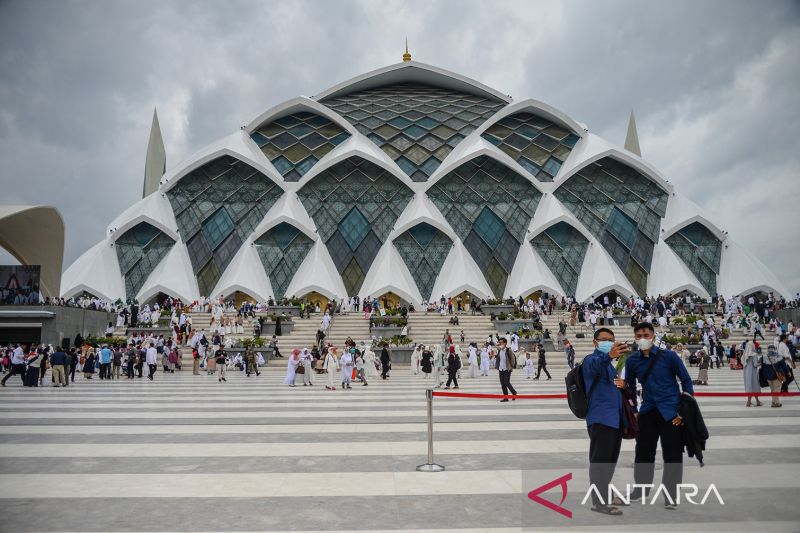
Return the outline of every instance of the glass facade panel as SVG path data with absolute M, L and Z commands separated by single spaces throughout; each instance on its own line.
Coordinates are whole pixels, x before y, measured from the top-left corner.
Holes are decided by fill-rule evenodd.
M 518 254 L 519 243 L 523 242 L 528 227 L 542 195 L 530 181 L 489 156 L 480 156 L 461 165 L 443 177 L 427 190 L 428 196 L 443 214 L 480 268 L 493 290 L 498 289 L 494 296 L 502 297 L 505 283 Z M 506 273 L 500 277 L 493 271 L 493 281 L 489 281 L 489 268 L 493 263 Z M 497 286 L 502 281 L 503 287 Z
M 664 240 L 695 276 L 709 294 L 716 295 L 717 291 L 716 281 L 720 266 L 722 243 L 707 227 L 698 222 L 693 222 Z
M 456 144 L 493 114 L 503 107 L 506 103 L 484 97 L 465 94 L 452 90 L 417 84 L 400 84 L 376 88 L 327 99 L 321 102 L 339 113 L 392 157 L 401 169 L 415 181 L 426 181 Z
M 189 254 L 202 296 L 214 296 L 202 291 L 212 289 L 240 246 L 249 236 L 283 192 L 281 188 L 265 175 L 249 165 L 231 156 L 223 156 L 213 160 L 184 176 L 166 194 L 172 206 L 182 240 L 186 242 Z M 214 263 L 214 268 L 208 267 L 209 261 Z M 204 276 L 202 284 L 200 278 L 201 270 Z
M 567 223 L 562 221 L 548 228 L 531 239 L 531 244 L 561 285 L 567 296 L 575 296 L 578 280 L 589 242 L 584 235 Z
M 132 300 L 141 289 L 148 276 L 168 253 L 174 244 L 174 240 L 157 228 L 145 222 L 141 222 L 128 230 L 117 239 L 114 244 L 121 272 L 124 279 L 127 299 Z
M 381 167 L 359 157 L 351 157 L 327 169 L 312 179 L 298 191 L 298 196 L 317 227 L 318 233 L 325 244 L 344 283 L 349 295 L 356 295 L 380 247 L 386 240 L 396 221 L 413 196 L 413 192 L 399 180 Z
M 650 268 L 655 240 L 658 236 L 661 220 L 664 216 L 668 194 L 650 179 L 631 167 L 610 157 L 606 157 L 583 168 L 555 190 L 554 194 L 584 225 L 600 241 L 614 261 L 626 275 L 630 272 L 629 280 L 639 295 L 646 295 L 647 276 Z M 630 265 L 632 260 L 637 266 Z
M 323 116 L 309 112 L 300 112 L 263 125 L 250 136 L 283 177 L 285 181 L 298 181 L 326 154 L 350 135 L 340 126 Z
M 287 295 L 285 293 L 294 275 L 313 246 L 314 242 L 308 236 L 292 225 L 282 222 L 269 230 L 253 242 L 272 286 L 274 298 L 282 298 Z

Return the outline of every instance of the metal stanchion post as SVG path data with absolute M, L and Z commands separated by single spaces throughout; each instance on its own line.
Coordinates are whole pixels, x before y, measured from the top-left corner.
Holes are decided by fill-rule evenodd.
M 426 389 L 427 409 L 427 429 L 428 447 L 427 464 L 417 465 L 416 470 L 422 472 L 440 472 L 445 470 L 445 467 L 441 465 L 433 463 L 433 424 L 432 411 L 433 389 Z

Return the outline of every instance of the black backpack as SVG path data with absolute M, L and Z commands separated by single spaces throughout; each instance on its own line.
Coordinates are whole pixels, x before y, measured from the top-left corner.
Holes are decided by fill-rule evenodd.
M 568 405 L 573 414 L 580 419 L 585 419 L 588 413 L 589 403 L 589 398 L 592 392 L 591 388 L 587 393 L 582 368 L 582 363 L 578 363 L 574 368 L 569 371 L 565 379 Z M 596 379 L 592 386 L 592 390 L 596 384 Z

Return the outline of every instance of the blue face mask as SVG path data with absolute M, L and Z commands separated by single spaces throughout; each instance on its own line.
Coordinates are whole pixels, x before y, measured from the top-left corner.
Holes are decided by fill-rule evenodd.
M 612 349 L 614 345 L 614 341 L 599 341 L 597 347 L 598 350 L 603 353 L 608 354 Z

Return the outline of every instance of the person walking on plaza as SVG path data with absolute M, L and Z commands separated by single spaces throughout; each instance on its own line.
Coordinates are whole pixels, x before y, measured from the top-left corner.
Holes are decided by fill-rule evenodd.
M 630 390 L 636 390 L 637 381 L 643 386 L 642 401 L 638 411 L 639 434 L 636 440 L 634 472 L 635 484 L 653 484 L 656 450 L 660 439 L 664 464 L 662 483 L 666 487 L 665 504 L 666 509 L 675 509 L 677 485 L 682 482 L 682 465 L 684 441 L 684 423 L 678 412 L 681 393 L 694 396 L 692 381 L 687 370 L 675 352 L 654 346 L 654 329 L 651 323 L 643 322 L 634 327 L 634 333 L 638 350 L 629 356 L 625 363 L 625 379 Z M 633 395 L 634 411 L 638 399 Z M 680 390 L 676 378 L 681 382 Z
M 51 355 L 50 360 L 53 382 L 53 386 L 57 387 L 61 386 L 65 387 L 69 384 L 66 376 L 66 372 L 68 361 L 68 355 L 60 349 L 58 349 Z
M 154 375 L 157 369 L 157 351 L 153 342 L 152 341 L 146 351 L 145 361 L 148 366 L 149 370 L 148 379 L 153 382 L 154 378 Z
M 127 379 L 134 379 L 134 368 L 136 361 L 137 355 L 137 351 L 133 344 L 129 344 L 126 354 L 126 375 Z
M 356 351 L 355 359 L 355 363 L 357 378 L 362 384 L 362 386 L 367 386 L 368 384 L 366 377 L 365 367 L 365 363 L 363 357 L 360 352 Z
M 219 371 L 218 382 L 227 381 L 226 377 L 227 363 L 227 355 L 222 345 L 216 350 L 215 354 L 215 360 Z
M 68 374 L 67 378 L 74 384 L 75 378 L 75 374 L 78 364 L 79 359 L 75 347 L 71 347 L 69 351 L 68 358 L 68 363 L 69 365 L 68 370 Z
M 94 349 L 90 347 L 87 351 L 82 369 L 85 379 L 91 379 L 95 371 L 95 353 Z
M 119 380 L 120 376 L 122 361 L 122 352 L 119 346 L 115 346 L 112 352 L 112 360 L 111 379 L 115 379 Z
M 539 344 L 537 347 L 538 351 L 538 358 L 537 371 L 536 375 L 534 379 L 538 380 L 542 371 L 544 371 L 547 376 L 547 380 L 551 380 L 552 378 L 548 371 L 546 367 L 546 352 L 543 345 Z
M 382 370 L 381 377 L 385 381 L 391 368 L 391 356 L 388 347 L 384 345 L 381 352 L 380 358 Z
M 565 352 L 568 366 L 571 369 L 573 369 L 575 365 L 575 352 L 574 348 L 568 339 L 564 338 L 563 343 Z
M 761 393 L 761 388 L 759 382 L 759 357 L 756 351 L 753 340 L 748 339 L 745 344 L 744 350 L 742 356 L 744 369 L 743 369 L 745 393 Z M 756 399 L 756 406 L 763 405 L 758 396 L 753 396 L 747 395 L 746 407 L 750 407 L 752 398 Z
M 523 362 L 524 366 L 523 370 L 525 375 L 528 380 L 532 379 L 534 371 L 533 360 L 530 353 L 526 351 L 525 358 Z
M 449 389 L 452 382 L 455 389 L 458 389 L 457 373 L 461 365 L 461 360 L 456 353 L 455 346 L 451 345 L 449 348 L 449 352 L 447 362 L 448 379 L 445 386 L 445 389 Z
M 113 354 L 111 350 L 107 344 L 103 344 L 99 352 L 99 359 L 100 365 L 99 378 L 102 380 L 106 379 L 110 379 L 110 370 Z
M 789 385 L 794 379 L 793 370 L 795 367 L 795 363 L 792 357 L 790 349 L 788 336 L 784 333 L 779 336 L 777 351 L 778 356 L 783 359 L 784 367 L 783 369 L 785 378 L 781 386 L 781 392 L 787 393 Z
M 478 377 L 478 366 L 477 343 L 471 342 L 468 348 L 468 359 L 469 365 L 468 374 L 468 378 L 474 379 Z
M 11 357 L 11 369 L 3 378 L 0 382 L 0 385 L 6 386 L 6 381 L 11 377 L 15 375 L 19 375 L 24 385 L 26 372 L 25 361 L 25 354 L 28 346 L 17 345 L 12 352 Z
M 337 372 L 339 366 L 337 358 L 335 354 L 336 349 L 333 347 L 329 347 L 325 357 L 323 367 L 327 374 L 327 381 L 326 390 L 335 390 L 335 383 Z
M 504 396 L 508 396 L 509 390 L 514 397 L 518 394 L 515 389 L 511 384 L 511 375 L 517 363 L 516 356 L 511 349 L 507 347 L 507 342 L 505 337 L 501 337 L 498 342 L 498 349 L 496 358 L 502 392 Z M 508 398 L 504 398 L 499 402 L 508 402 Z
M 199 375 L 200 365 L 201 360 L 198 348 L 192 348 L 193 366 L 193 375 Z
M 480 353 L 480 376 L 488 376 L 490 367 L 490 360 L 489 347 L 488 343 L 484 343 L 484 347 L 482 349 Z
M 42 349 L 38 349 L 27 357 L 27 368 L 24 385 L 30 387 L 38 387 L 40 380 L 40 369 L 46 356 Z
M 298 366 L 301 364 L 300 359 L 300 350 L 295 348 L 292 352 L 287 361 L 287 372 L 283 382 L 286 385 L 290 387 L 296 387 L 295 381 Z M 249 376 L 249 371 L 247 375 Z
M 354 367 L 354 361 L 353 354 L 356 349 L 351 348 L 349 349 L 345 349 L 339 361 L 341 369 L 341 381 L 342 389 L 350 389 L 352 388 L 350 384 L 352 379 L 352 374 Z
M 625 343 L 616 343 L 613 331 L 602 326 L 593 333 L 595 350 L 584 358 L 581 368 L 583 375 L 588 404 L 586 423 L 590 441 L 589 452 L 589 482 L 598 489 L 592 493 L 593 506 L 591 510 L 596 512 L 614 516 L 618 516 L 623 514 L 619 508 L 621 500 L 604 501 L 600 498 L 607 498 L 609 485 L 613 477 L 620 452 L 623 428 L 622 424 L 623 398 L 619 389 L 625 388 L 625 382 L 618 377 L 614 362 L 629 349 Z
M 303 368 L 303 386 L 313 386 L 312 378 L 313 372 L 312 370 L 314 358 L 313 356 L 307 348 L 303 348 L 301 352 L 300 358 L 300 362 Z

